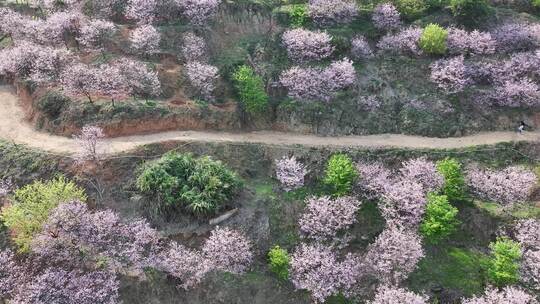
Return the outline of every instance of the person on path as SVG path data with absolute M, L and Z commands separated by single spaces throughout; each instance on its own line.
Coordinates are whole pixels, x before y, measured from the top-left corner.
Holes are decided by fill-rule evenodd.
M 529 127 L 524 121 L 520 121 L 520 124 L 518 128 L 518 131 L 521 135 L 524 132 L 525 128 L 525 127 Z

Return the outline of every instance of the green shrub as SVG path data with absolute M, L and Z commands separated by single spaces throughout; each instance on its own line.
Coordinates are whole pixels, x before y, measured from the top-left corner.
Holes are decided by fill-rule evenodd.
M 489 14 L 490 10 L 489 6 L 485 0 L 450 0 L 450 8 L 454 16 L 463 24 L 469 26 L 473 26 L 479 23 L 483 18 Z
M 297 5 L 292 5 L 292 6 L 289 12 L 289 20 L 291 27 L 300 27 L 304 26 L 306 22 L 308 17 L 307 6 L 306 4 L 295 4 Z
M 394 4 L 402 16 L 409 20 L 418 18 L 424 13 L 427 8 L 427 6 L 424 0 L 394 0 Z
M 280 246 L 276 245 L 268 252 L 269 267 L 271 271 L 275 273 L 278 277 L 283 280 L 287 280 L 289 275 L 289 271 L 288 271 L 290 260 L 287 250 L 281 248 Z
M 354 184 L 358 176 L 356 169 L 351 159 L 347 156 L 343 154 L 334 154 L 330 159 L 327 164 L 324 181 L 325 184 L 331 187 L 332 191 L 335 196 L 342 196 L 347 194 L 351 191 Z
M 447 196 L 448 200 L 453 201 L 459 201 L 465 199 L 465 182 L 462 170 L 461 165 L 457 160 L 449 158 L 445 159 L 437 162 L 437 170 L 444 178 L 443 194 Z
M 505 285 L 517 283 L 519 276 L 519 260 L 521 257 L 521 249 L 519 243 L 518 243 L 507 238 L 501 238 L 490 244 L 491 253 L 491 257 L 488 265 L 488 269 L 487 273 L 489 281 L 497 286 L 501 287 Z
M 49 119 L 54 120 L 58 118 L 61 114 L 66 105 L 69 105 L 70 99 L 58 92 L 54 91 L 51 91 L 39 99 L 37 104 L 37 108 L 46 115 Z
M 136 182 L 138 189 L 147 196 L 157 199 L 157 204 L 152 206 L 152 210 L 156 213 L 167 213 L 183 208 L 196 215 L 211 214 L 216 213 L 223 205 L 231 200 L 237 193 L 241 185 L 239 177 L 219 161 L 215 161 L 208 157 L 195 158 L 190 154 L 182 154 L 170 151 L 157 161 L 148 163 L 142 166 Z
M 16 190 L 11 200 L 13 204 L 8 206 L 2 210 L 0 217 L 4 223 L 11 231 L 14 238 L 14 242 L 18 245 L 21 252 L 28 252 L 32 239 L 42 228 L 42 226 L 47 219 L 51 211 L 61 203 L 76 200 L 84 202 L 86 201 L 85 191 L 74 183 L 62 177 L 57 178 L 46 182 L 38 181 Z
M 531 3 L 532 6 L 536 8 L 540 8 L 540 0 L 532 0 Z
M 421 36 L 419 42 L 420 47 L 427 53 L 432 54 L 444 54 L 447 49 L 447 38 L 448 34 L 447 30 L 436 24 L 430 24 L 425 27 Z
M 452 206 L 445 195 L 438 195 L 434 193 L 429 193 L 427 196 L 427 205 L 424 219 L 419 229 L 427 240 L 432 243 L 437 243 L 441 240 L 447 237 L 456 230 L 456 228 L 459 222 L 456 218 L 458 213 L 458 209 Z
M 265 91 L 264 83 L 261 77 L 255 74 L 252 68 L 243 64 L 233 73 L 233 79 L 240 98 L 240 100 L 245 110 L 249 113 L 258 113 L 263 111 L 267 108 L 268 102 L 268 96 Z

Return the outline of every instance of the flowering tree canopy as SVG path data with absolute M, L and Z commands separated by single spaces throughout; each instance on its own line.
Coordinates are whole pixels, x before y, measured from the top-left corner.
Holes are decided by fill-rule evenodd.
M 357 36 L 351 40 L 351 54 L 354 59 L 358 59 L 360 60 L 369 58 L 373 56 L 373 52 L 371 48 L 363 35 L 359 35 Z
M 187 18 L 189 22 L 195 25 L 203 25 L 210 20 L 217 14 L 218 8 L 221 2 L 220 0 L 174 0 L 182 11 L 183 15 Z
M 187 76 L 192 86 L 198 90 L 200 96 L 205 99 L 210 101 L 214 100 L 213 93 L 215 89 L 216 82 L 219 76 L 217 67 L 196 61 L 189 62 L 185 65 Z
M 204 39 L 190 32 L 187 33 L 182 36 L 182 47 L 181 52 L 183 57 L 187 62 L 194 61 L 204 61 L 207 52 L 206 48 L 206 44 Z
M 414 232 L 395 227 L 388 227 L 378 236 L 374 243 L 369 246 L 366 256 L 366 260 L 377 278 L 384 283 L 397 284 L 407 278 L 408 275 L 415 270 L 420 259 L 424 258 L 424 253 L 419 236 Z
M 353 286 L 361 275 L 362 266 L 358 259 L 351 255 L 347 255 L 343 261 L 338 261 L 337 257 L 329 248 L 319 244 L 308 245 L 302 243 L 291 256 L 290 265 L 290 278 L 296 289 L 305 289 L 311 292 L 311 296 L 316 303 L 322 303 L 329 296 L 341 293 L 346 295 L 350 293 Z
M 81 45 L 88 48 L 103 49 L 106 41 L 112 37 L 116 28 L 114 23 L 105 20 L 101 20 L 92 20 L 82 26 L 80 30 L 80 34 L 77 39 Z
M 146 23 L 148 24 L 153 22 L 156 16 L 157 6 L 157 0 L 128 0 L 126 9 L 125 14 L 127 18 L 135 20 L 140 23 Z
M 536 184 L 537 178 L 534 173 L 521 167 L 516 166 L 508 167 L 502 170 L 496 171 L 488 169 L 484 169 L 477 166 L 472 166 L 467 169 L 466 181 L 469 187 L 475 195 L 483 199 L 497 202 L 504 205 L 508 205 L 519 202 L 525 201 L 531 193 Z
M 318 241 L 331 240 L 335 240 L 338 233 L 349 227 L 356 222 L 356 213 L 362 203 L 352 197 L 340 197 L 335 199 L 325 196 L 319 198 L 311 197 L 306 200 L 307 204 L 304 212 L 299 220 L 300 231 L 307 237 Z
M 398 28 L 401 26 L 400 15 L 398 11 L 395 6 L 390 3 L 383 3 L 376 6 L 373 12 L 372 19 L 374 24 L 376 28 L 383 30 L 390 30 Z
M 516 238 L 520 241 L 521 247 L 524 251 L 522 256 L 520 274 L 521 272 L 521 280 L 528 284 L 533 288 L 540 291 L 540 220 L 528 219 L 526 220 L 521 220 L 516 227 Z
M 414 181 L 422 185 L 426 193 L 427 192 L 434 191 L 442 187 L 444 179 L 440 173 L 436 169 L 435 163 L 424 158 L 416 158 L 418 159 L 413 159 L 403 162 L 401 167 L 400 172 L 403 177 L 408 180 Z
M 135 51 L 145 55 L 149 55 L 155 53 L 159 51 L 159 47 L 161 36 L 157 29 L 151 25 L 141 25 L 134 30 L 131 34 L 130 38 L 132 47 Z
M 397 33 L 388 33 L 377 43 L 377 47 L 384 52 L 396 54 L 411 55 L 420 55 L 422 52 L 418 45 L 419 40 L 422 34 L 423 29 L 416 27 L 410 27 L 402 30 Z
M 354 0 L 309 0 L 308 5 L 308 14 L 318 25 L 325 26 L 335 24 L 342 24 L 351 22 L 358 14 L 358 9 Z
M 114 66 L 118 68 L 121 75 L 126 82 L 125 84 L 134 95 L 145 98 L 157 96 L 161 93 L 161 84 L 157 72 L 150 70 L 145 63 L 125 58 L 121 58 L 113 63 Z
M 403 288 L 396 287 L 387 285 L 382 285 L 378 287 L 377 292 L 373 301 L 369 302 L 371 304 L 429 304 L 427 296 L 418 295 L 414 293 Z
M 492 288 L 486 289 L 485 294 L 481 296 L 470 298 L 472 299 L 464 299 L 462 303 L 465 304 L 497 304 L 501 303 L 508 304 L 539 304 L 533 296 L 528 294 L 524 291 L 522 289 L 511 286 L 502 288 L 504 289 L 499 290 Z
M 280 183 L 282 187 L 285 191 L 290 191 L 302 187 L 304 184 L 304 179 L 307 173 L 306 167 L 293 156 L 289 158 L 285 157 L 275 161 L 276 169 L 276 176 Z
M 75 136 L 77 142 L 79 147 L 79 151 L 76 156 L 76 161 L 80 162 L 91 161 L 98 161 L 100 158 L 100 147 L 101 139 L 104 138 L 103 130 L 99 127 L 87 125 L 83 127 L 80 134 Z
M 496 41 L 492 37 L 490 33 L 484 32 L 479 32 L 478 30 L 474 30 L 471 32 L 456 28 L 448 29 L 447 45 L 449 53 L 454 54 L 494 54 L 496 47 Z
M 282 37 L 283 44 L 286 49 L 290 59 L 297 62 L 304 62 L 314 60 L 320 60 L 329 57 L 334 50 L 334 48 L 331 43 L 331 36 L 325 32 L 315 31 L 316 32 L 303 29 L 293 29 L 285 32 Z
M 431 80 L 438 85 L 438 87 L 449 93 L 454 93 L 462 91 L 471 81 L 466 68 L 463 55 L 462 55 L 449 59 L 442 59 L 437 61 L 430 66 L 431 70 Z

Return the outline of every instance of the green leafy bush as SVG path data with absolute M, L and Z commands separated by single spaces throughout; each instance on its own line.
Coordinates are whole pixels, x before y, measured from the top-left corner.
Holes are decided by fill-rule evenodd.
M 441 240 L 447 237 L 456 230 L 456 228 L 459 222 L 456 218 L 458 213 L 458 209 L 452 206 L 445 195 L 438 195 L 434 193 L 429 193 L 427 197 L 427 203 L 425 217 L 419 229 L 426 239 L 432 243 L 437 243 Z
M 393 1 L 400 14 L 402 15 L 407 19 L 412 20 L 410 19 L 415 19 L 419 17 L 424 13 L 427 8 L 427 6 L 424 0 L 395 0 Z
M 448 34 L 447 30 L 436 24 L 430 24 L 425 27 L 421 36 L 419 42 L 420 47 L 427 53 L 432 54 L 444 54 L 447 49 L 447 38 Z
M 465 199 L 465 183 L 464 176 L 462 170 L 461 165 L 456 159 L 447 158 L 438 162 L 437 163 L 437 170 L 444 178 L 443 194 L 447 196 L 448 200 L 453 201 L 459 201 Z
M 62 113 L 65 107 L 70 103 L 70 99 L 60 93 L 56 91 L 50 91 L 38 100 L 37 107 L 40 111 L 44 113 L 49 119 L 53 120 L 58 118 Z
M 240 98 L 240 100 L 245 110 L 249 113 L 258 113 L 263 111 L 267 108 L 268 102 L 268 96 L 265 91 L 264 83 L 261 77 L 255 74 L 252 68 L 243 64 L 233 73 L 233 79 Z
M 6 207 L 2 210 L 0 217 L 4 223 L 11 231 L 14 238 L 14 242 L 18 245 L 21 252 L 28 252 L 32 239 L 34 235 L 41 231 L 43 223 L 46 221 L 51 211 L 61 203 L 76 200 L 85 202 L 87 198 L 83 189 L 79 187 L 74 183 L 62 177 L 57 178 L 46 182 L 36 181 L 17 190 L 15 192 L 11 200 L 13 204 Z
M 297 5 L 292 5 L 290 10 L 289 13 L 289 19 L 291 27 L 302 27 L 306 22 L 308 17 L 307 6 L 306 4 L 295 4 Z
M 521 249 L 519 243 L 518 243 L 507 238 L 501 238 L 490 244 L 491 253 L 491 257 L 488 265 L 488 269 L 487 273 L 489 281 L 500 287 L 510 284 L 513 284 L 517 282 L 519 278 L 519 260 L 521 257 Z
M 287 280 L 289 275 L 289 271 L 288 271 L 290 260 L 287 250 L 281 248 L 280 246 L 276 245 L 268 252 L 269 267 L 271 271 L 275 273 L 278 277 L 283 280 Z
M 145 164 L 141 169 L 136 182 L 139 190 L 146 195 L 157 200 L 157 204 L 152 206 L 154 213 L 167 213 L 183 208 L 196 215 L 211 214 L 215 213 L 235 196 L 241 186 L 241 182 L 238 176 L 219 161 L 213 160 L 209 157 L 196 158 L 189 154 L 182 154 L 174 152 L 164 154 L 159 160 Z
M 531 0 L 531 5 L 535 8 L 540 8 L 540 0 Z
M 490 10 L 488 3 L 484 0 L 450 0 L 450 8 L 454 16 L 463 24 L 468 26 L 472 26 L 478 24 L 483 18 L 489 14 Z
M 351 191 L 354 184 L 358 176 L 356 169 L 351 159 L 347 156 L 343 154 L 334 154 L 330 159 L 327 164 L 325 174 L 324 183 L 332 188 L 332 191 L 335 196 L 342 196 L 347 194 Z

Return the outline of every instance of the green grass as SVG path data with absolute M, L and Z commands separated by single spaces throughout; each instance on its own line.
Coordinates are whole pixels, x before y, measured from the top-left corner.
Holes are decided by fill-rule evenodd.
M 487 259 L 485 255 L 477 251 L 452 247 L 440 247 L 436 248 L 430 248 L 424 259 L 420 261 L 418 268 L 409 278 L 408 282 L 411 288 L 415 291 L 419 292 L 427 290 L 431 287 L 436 286 L 461 291 L 467 296 L 479 293 L 484 289 L 484 269 Z
M 487 201 L 475 200 L 474 205 L 478 208 L 484 210 L 494 217 L 505 218 L 518 218 L 522 219 L 525 218 L 540 218 L 540 206 L 529 203 L 516 204 L 511 208 L 506 210 L 499 204 L 492 202 Z

